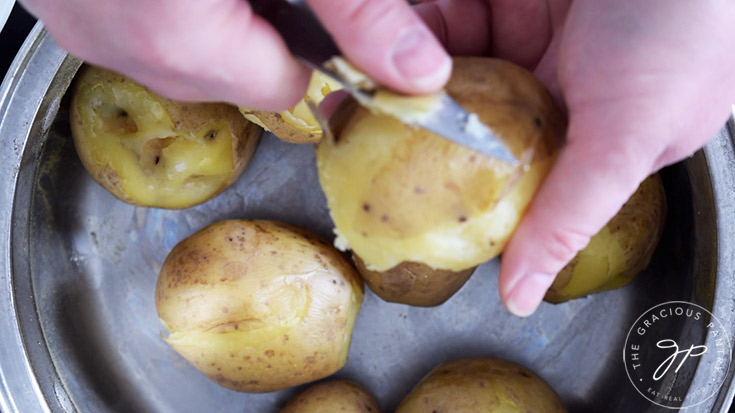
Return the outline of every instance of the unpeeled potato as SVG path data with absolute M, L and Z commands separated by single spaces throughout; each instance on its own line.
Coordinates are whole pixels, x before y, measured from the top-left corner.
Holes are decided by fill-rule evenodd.
M 220 103 L 191 103 L 174 101 L 163 97 L 122 75 L 97 67 L 85 66 L 80 71 L 75 81 L 70 111 L 72 135 L 77 152 L 85 168 L 96 181 L 119 199 L 135 205 L 166 208 L 186 208 L 206 201 L 230 186 L 242 173 L 254 152 L 262 132 L 259 128 L 243 118 L 236 107 Z
M 341 88 L 340 83 L 317 71 L 313 71 L 311 79 L 306 94 L 303 99 L 292 108 L 281 112 L 267 112 L 251 110 L 246 108 L 239 108 L 243 115 L 249 120 L 272 132 L 276 137 L 287 142 L 296 143 L 314 143 L 319 142 L 323 134 L 321 127 L 315 118 L 307 102 L 313 102 L 317 107 L 328 94 Z
M 634 279 L 637 274 L 647 267 L 653 255 L 663 230 L 666 212 L 666 199 L 663 185 L 659 174 L 654 174 L 647 178 L 621 209 L 602 230 L 593 237 L 588 244 L 557 276 L 545 297 L 546 301 L 557 303 L 599 292 L 622 287 Z
M 554 161 L 565 130 L 565 119 L 541 83 L 529 72 L 508 62 L 489 58 L 455 58 L 453 74 L 446 88 L 449 95 L 493 129 L 521 162 L 522 166 L 515 166 L 476 152 L 424 130 L 407 126 L 391 116 L 372 113 L 348 98 L 337 110 L 330 123 L 335 140 L 322 140 L 317 150 L 319 178 L 335 225 L 336 247 L 351 250 L 364 264 L 360 270 L 373 290 L 384 298 L 392 301 L 407 302 L 397 296 L 409 297 L 406 292 L 385 294 L 406 283 L 406 274 L 412 273 L 436 287 L 433 291 L 424 290 L 423 295 L 437 297 L 435 304 L 452 294 L 438 281 L 450 273 L 463 272 L 493 258 L 501 252 Z M 453 277 L 454 291 L 465 281 L 459 277 Z M 422 98 L 421 105 L 432 101 Z
M 313 385 L 290 400 L 286 406 L 282 409 L 280 413 L 322 413 L 333 412 L 356 413 L 380 413 L 380 409 L 373 395 L 362 386 L 355 382 L 344 380 L 335 380 L 320 383 Z
M 437 306 L 443 303 L 456 293 L 472 275 L 476 267 L 460 271 L 440 270 L 433 269 L 424 264 L 413 262 L 404 262 L 393 268 L 386 271 L 373 271 L 368 269 L 363 261 L 357 255 L 353 255 L 353 260 L 360 275 L 373 292 L 385 301 L 425 307 Z
M 465 358 L 441 364 L 429 373 L 402 402 L 395 413 L 453 413 L 457 412 L 472 413 L 559 413 L 567 412 L 559 397 L 547 383 L 530 370 L 520 365 L 508 361 L 491 358 Z
M 348 261 L 329 244 L 301 229 L 270 221 L 250 221 L 234 220 L 215 223 L 178 243 L 163 263 L 156 287 L 156 308 L 162 321 L 170 333 L 165 341 L 209 378 L 226 387 L 243 392 L 266 392 L 293 386 L 323 378 L 339 370 L 346 362 L 354 322 L 363 298 L 363 284 Z

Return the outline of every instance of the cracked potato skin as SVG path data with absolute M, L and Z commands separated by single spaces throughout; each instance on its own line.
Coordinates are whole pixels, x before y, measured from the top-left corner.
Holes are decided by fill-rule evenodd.
M 566 127 L 565 119 L 541 83 L 529 72 L 508 62 L 490 58 L 455 58 L 453 74 L 445 89 L 451 96 L 495 131 L 526 167 L 517 167 L 481 154 L 422 129 L 407 126 L 392 117 L 374 114 L 349 99 L 342 103 L 330 120 L 335 139 L 323 139 L 316 152 L 320 183 L 325 194 L 338 237 L 335 244 L 341 249 L 350 249 L 364 261 L 372 271 L 386 271 L 404 262 L 421 263 L 435 269 L 462 271 L 490 260 L 501 252 L 554 161 Z
M 434 269 L 424 264 L 413 262 L 404 262 L 386 271 L 373 271 L 368 269 L 363 261 L 357 255 L 353 254 L 353 260 L 359 274 L 374 293 L 386 301 L 400 303 L 414 306 L 429 307 L 441 305 L 454 295 L 466 282 L 472 275 L 476 267 L 460 271 L 440 270 Z
M 664 228 L 666 213 L 666 197 L 662 181 L 659 174 L 653 174 L 641 183 L 637 190 L 605 227 L 592 238 L 587 246 L 575 256 L 575 258 L 560 271 L 544 298 L 548 302 L 557 303 L 599 292 L 619 288 L 627 284 L 648 266 L 657 246 Z
M 332 412 L 355 413 L 380 413 L 379 405 L 372 394 L 359 384 L 348 380 L 333 380 L 319 383 L 311 386 L 291 399 L 279 413 L 319 413 Z
M 241 175 L 252 156 L 262 133 L 260 128 L 243 118 L 236 107 L 220 103 L 196 103 L 175 101 L 165 98 L 124 76 L 108 70 L 92 66 L 82 66 L 75 80 L 70 111 L 71 129 L 75 147 L 81 161 L 94 180 L 119 199 L 134 205 L 175 209 L 193 206 L 212 198 L 231 185 Z
M 216 223 L 179 242 L 169 254 L 161 269 L 155 292 L 156 307 L 160 318 L 170 332 L 165 341 L 210 379 L 226 387 L 243 392 L 268 392 L 309 382 L 325 377 L 339 370 L 346 362 L 354 322 L 363 298 L 363 284 L 348 260 L 326 242 L 302 229 L 270 221 L 231 220 Z
M 441 364 L 423 378 L 397 408 L 396 413 L 453 413 L 457 412 L 470 413 L 564 413 L 566 410 L 559 397 L 553 389 L 530 369 L 509 361 L 484 357 L 459 359 Z
M 300 144 L 307 143 L 318 143 L 324 135 L 321 127 L 311 112 L 307 102 L 310 102 L 318 106 L 329 93 L 341 89 L 341 85 L 334 80 L 318 71 L 313 71 L 305 97 L 293 107 L 287 110 L 279 112 L 268 112 L 239 108 L 243 115 L 249 120 L 259 125 L 283 141 Z

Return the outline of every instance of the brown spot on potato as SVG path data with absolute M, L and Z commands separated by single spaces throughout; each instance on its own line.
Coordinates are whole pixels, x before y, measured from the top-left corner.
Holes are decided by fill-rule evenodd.
M 371 208 L 370 204 L 366 203 L 365 202 L 362 206 L 362 207 L 365 212 L 369 212 L 371 209 Z
M 275 354 L 276 353 L 272 350 L 266 350 L 264 354 L 268 357 L 270 358 L 274 356 Z
M 458 222 L 462 223 L 467 221 L 467 217 L 465 216 L 461 216 L 458 218 Z

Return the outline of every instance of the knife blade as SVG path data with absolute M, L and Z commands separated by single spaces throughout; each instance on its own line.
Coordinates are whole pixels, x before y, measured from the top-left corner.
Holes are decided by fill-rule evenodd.
M 292 54 L 309 67 L 321 72 L 337 81 L 349 93 L 365 106 L 371 106 L 375 92 L 361 89 L 356 83 L 347 80 L 340 71 L 327 63 L 342 54 L 334 41 L 307 5 L 302 1 L 276 0 L 249 0 L 253 11 L 267 21 L 279 32 Z M 431 106 L 430 112 L 422 116 L 401 116 L 395 112 L 388 113 L 397 117 L 405 123 L 423 128 L 476 151 L 515 165 L 519 161 L 497 135 L 474 115 L 468 112 L 445 92 L 440 92 Z M 393 107 L 400 103 L 401 96 L 392 94 Z M 405 96 L 407 105 L 416 97 Z

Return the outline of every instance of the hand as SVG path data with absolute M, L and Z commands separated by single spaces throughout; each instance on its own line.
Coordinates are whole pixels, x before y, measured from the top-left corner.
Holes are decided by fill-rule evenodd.
M 509 310 L 518 316 L 528 316 L 535 311 L 555 276 L 617 212 L 638 186 L 650 173 L 689 156 L 708 141 L 726 121 L 735 93 L 735 4 L 731 2 L 694 2 L 683 0 L 439 0 L 417 6 L 420 13 L 453 54 L 492 54 L 518 63 L 534 71 L 570 115 L 566 145 L 503 253 L 499 281 L 500 295 Z
M 42 20 L 56 41 L 72 54 L 93 64 L 116 70 L 175 100 L 224 101 L 258 110 L 276 111 L 290 107 L 303 97 L 311 72 L 292 58 L 276 31 L 252 12 L 248 2 L 240 0 L 19 0 L 29 11 Z M 380 82 L 406 93 L 433 92 L 445 83 L 451 73 L 451 60 L 432 34 L 404 0 L 341 0 L 337 6 L 333 0 L 309 0 L 310 5 L 350 60 Z

